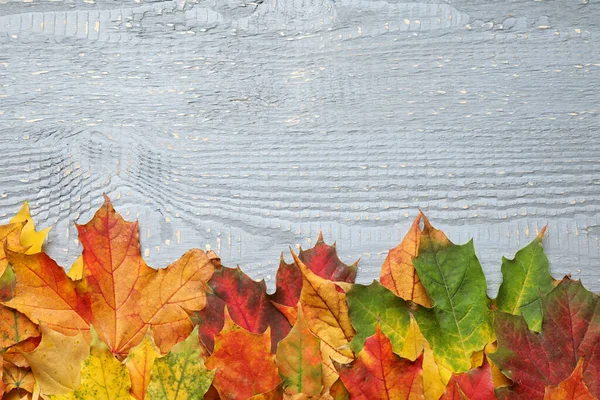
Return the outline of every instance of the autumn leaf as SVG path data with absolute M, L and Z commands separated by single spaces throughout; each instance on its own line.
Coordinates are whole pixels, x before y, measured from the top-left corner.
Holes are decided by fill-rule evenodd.
M 417 216 L 408 232 L 400 244 L 396 247 L 390 250 L 383 264 L 380 276 L 380 281 L 382 285 L 403 299 L 412 301 L 425 307 L 431 307 L 432 303 L 423 286 L 413 264 L 413 258 L 417 257 L 422 232 L 419 225 L 421 219 L 421 215 Z
M 265 332 L 267 326 L 271 328 L 272 341 L 271 348 L 274 353 L 279 341 L 286 336 L 291 329 L 291 325 L 284 316 L 270 301 L 266 291 L 266 285 L 264 281 L 256 282 L 249 277 L 238 268 L 230 268 L 222 266 L 218 266 L 208 284 L 213 292 L 208 294 L 207 305 L 203 310 L 194 314 L 193 319 L 200 327 L 200 339 L 209 351 L 213 351 L 215 335 L 223 329 L 224 319 L 224 308 L 227 307 L 234 322 L 248 331 L 259 334 Z
M 69 270 L 67 274 L 70 279 L 74 281 L 78 281 L 82 279 L 83 277 L 83 271 L 84 265 L 82 256 L 79 256 L 73 264 Z
M 419 399 L 423 398 L 422 370 L 421 366 L 422 360 L 419 358 L 414 362 L 399 357 L 393 353 L 391 342 L 382 332 L 378 324 L 374 335 L 366 339 L 364 347 L 359 354 L 357 360 L 349 366 L 339 366 L 338 370 L 340 377 L 348 391 L 351 399 L 391 399 L 395 400 L 408 399 Z
M 13 298 L 15 294 L 16 288 L 16 280 L 14 272 L 12 268 L 5 268 L 3 273 L 0 277 L 0 302 L 4 302 L 9 300 Z
M 3 368 L 0 368 L 0 397 L 1 399 L 5 392 L 5 386 L 6 386 L 2 378 L 3 376 Z M 0 367 L 4 366 L 3 365 L 3 354 L 4 353 L 0 352 Z
M 149 329 L 141 343 L 129 350 L 127 358 L 124 362 L 129 372 L 131 383 L 131 394 L 135 399 L 142 400 L 145 398 L 147 389 L 150 382 L 151 372 L 156 358 L 160 356 L 160 350 L 155 346 L 151 333 Z
M 335 243 L 331 247 L 324 242 L 322 232 L 320 232 L 315 246 L 307 250 L 300 249 L 298 257 L 306 267 L 318 276 L 329 280 L 336 281 L 353 283 L 356 277 L 357 267 L 357 262 L 351 265 L 347 265 L 338 258 Z
M 560 284 L 542 298 L 543 323 L 540 333 L 530 331 L 523 317 L 500 312 L 496 312 L 495 325 L 498 341 L 498 350 L 489 356 L 492 360 L 515 384 L 510 387 L 497 388 L 499 398 L 522 399 L 534 400 L 543 398 L 546 386 L 559 384 L 568 378 L 582 356 L 585 360 L 583 367 L 583 379 L 592 394 L 596 397 L 600 396 L 600 319 L 598 296 L 585 289 L 580 282 L 565 278 Z
M 276 275 L 276 291 L 270 297 L 273 302 L 287 306 L 295 306 L 299 300 L 300 292 L 302 288 L 302 274 L 296 263 L 286 263 L 282 253 L 280 257 L 280 263 Z
M 162 399 L 166 400 L 175 399 L 200 399 L 207 391 L 211 384 L 214 374 L 206 369 L 202 356 L 202 350 L 199 342 L 197 328 L 195 328 L 186 340 L 175 345 L 168 354 L 155 360 L 152 368 L 151 377 L 147 392 L 147 398 L 154 400 Z
M 80 384 L 80 374 L 82 365 L 89 354 L 89 345 L 82 332 L 74 336 L 67 336 L 48 328 L 43 324 L 39 324 L 42 335 L 40 344 L 32 352 L 23 354 L 31 368 L 42 395 L 55 395 L 68 393 L 74 391 Z
M 485 350 L 485 352 L 487 361 L 490 365 L 493 382 L 495 388 L 512 385 L 513 382 L 505 375 L 499 369 L 490 358 L 489 355 L 495 353 L 497 350 L 497 341 L 487 344 Z M 540 307 L 541 305 L 541 299 L 540 301 Z
M 298 312 L 298 305 L 291 307 L 293 306 L 287 306 L 280 304 L 276 303 L 273 301 L 270 302 L 284 315 L 287 320 L 291 325 L 295 324 L 297 318 Z
M 321 377 L 322 373 L 322 360 L 320 348 L 320 341 L 309 329 L 304 319 L 301 308 L 300 307 L 295 324 L 288 335 L 278 345 L 276 356 L 276 362 L 280 375 L 284 381 L 283 386 L 286 393 L 293 394 L 298 394 L 300 393 L 311 396 L 316 396 L 321 393 L 322 385 Z
M 286 400 L 291 399 L 295 400 L 308 399 L 312 399 L 303 395 L 293 395 L 284 397 L 284 395 L 281 385 L 278 386 L 271 390 L 267 392 L 255 395 L 249 398 L 248 400 L 284 400 L 285 397 Z
M 582 373 L 584 362 L 583 358 L 579 360 L 575 369 L 567 379 L 556 386 L 547 386 L 545 389 L 544 400 L 595 400 L 596 398 L 592 395 L 583 381 L 582 377 Z
M 336 283 L 320 277 L 307 268 L 301 260 L 292 252 L 295 261 L 303 275 L 303 285 L 299 301 L 301 305 L 309 327 L 321 340 L 345 357 L 352 357 L 352 352 L 348 346 L 355 333 L 348 314 L 348 306 L 345 293 Z
M 350 396 L 341 379 L 338 378 L 331 386 L 329 393 L 329 394 L 333 400 L 349 400 Z
M 89 328 L 88 322 L 91 317 L 91 309 L 86 299 L 77 292 L 75 285 L 60 266 L 45 253 L 40 253 L 29 255 L 6 251 L 15 275 L 16 287 L 14 297 L 3 304 L 24 314 L 36 324 L 42 322 L 52 329 L 67 335 L 75 335 L 82 331 L 87 335 Z
M 523 315 L 530 329 L 537 331 L 541 330 L 542 316 L 540 298 L 540 293 L 546 294 L 554 288 L 553 279 L 549 271 L 549 263 L 542 246 L 542 241 L 546 227 L 540 233 L 529 245 L 518 251 L 512 260 L 502 257 L 502 269 L 503 280 L 500 286 L 495 303 L 499 310 L 515 315 Z
M 0 305 L 0 348 L 4 349 L 31 337 L 39 336 L 39 332 L 36 324 L 35 324 L 23 314 L 16 310 Z
M 433 349 L 437 363 L 446 366 L 453 372 L 459 373 L 471 369 L 471 353 L 483 350 L 486 344 L 494 340 L 490 302 L 487 296 L 487 284 L 482 268 L 475 254 L 472 240 L 464 245 L 455 245 L 440 231 L 433 228 L 425 216 L 418 257 L 414 261 L 415 267 L 428 294 L 435 306 L 431 309 L 420 307 L 414 314 L 421 331 Z
M 414 361 L 422 354 L 423 383 L 424 395 L 424 399 L 439 399 L 445 390 L 446 384 L 450 377 L 451 373 L 446 369 L 438 365 L 435 361 L 433 351 L 427 341 L 422 334 L 413 316 L 411 316 L 409 328 L 401 352 L 398 354 L 403 358 Z
M 129 374 L 127 368 L 118 360 L 115 357 L 108 348 L 101 340 L 96 332 L 92 328 L 91 335 L 92 339 L 91 342 L 90 353 L 84 363 L 81 373 L 81 384 L 75 391 L 60 395 L 50 397 L 55 400 L 74 400 L 83 399 L 106 400 L 130 400 L 131 397 L 129 393 L 131 386 Z
M 21 232 L 23 227 L 23 223 L 11 223 L 6 225 L 0 225 L 0 276 L 3 275 L 8 264 L 8 261 L 6 253 L 7 250 L 23 253 L 28 249 L 20 244 L 20 240 Z
M 347 265 L 341 261 L 337 255 L 335 243 L 331 246 L 327 245 L 323 239 L 321 231 L 315 246 L 307 250 L 300 249 L 298 257 L 303 264 L 316 275 L 327 280 L 333 281 L 353 283 L 355 281 L 357 270 L 357 262 L 351 265 Z M 295 306 L 298 302 L 302 286 L 302 274 L 296 261 L 288 265 L 284 260 L 282 255 L 276 277 L 276 292 L 270 297 L 274 302 L 288 306 Z
M 342 364 L 350 364 L 355 358 L 354 354 L 348 355 L 346 351 L 341 351 L 334 348 L 325 341 L 321 341 L 321 357 L 323 361 L 322 368 L 322 379 L 323 391 L 327 393 L 339 378 L 338 372 L 335 366 L 335 363 Z
M 350 344 L 353 350 L 357 352 L 361 349 L 366 338 L 373 335 L 378 323 L 383 333 L 391 340 L 394 353 L 400 354 L 410 326 L 410 313 L 406 302 L 374 280 L 370 285 L 366 286 L 357 284 L 353 285 L 346 295 L 349 308 L 349 315 L 356 334 Z
M 494 389 L 491 368 L 485 357 L 481 366 L 470 370 L 461 374 L 453 374 L 447 385 L 447 388 L 440 400 L 461 400 L 465 398 L 469 400 L 486 400 L 495 399 Z
M 100 337 L 108 346 L 112 353 L 123 359 L 129 350 L 141 342 L 148 327 L 152 325 L 154 341 L 164 354 L 176 343 L 185 339 L 194 328 L 188 312 L 201 310 L 206 304 L 206 283 L 213 273 L 213 264 L 202 250 L 192 249 L 165 269 L 156 270 L 149 267 L 141 257 L 140 250 L 138 224 L 124 221 L 115 211 L 109 199 L 105 196 L 105 203 L 96 213 L 90 222 L 84 225 L 77 225 L 80 240 L 83 245 L 84 270 L 80 288 L 90 298 L 92 313 L 91 322 L 96 328 Z
M 4 350 L 4 363 L 8 362 L 13 364 L 19 367 L 25 368 L 29 368 L 29 365 L 26 359 L 23 355 L 24 353 L 28 353 L 36 349 L 41 341 L 41 336 L 37 336 L 22 341 Z
M 43 243 L 47 235 L 51 228 L 49 227 L 40 231 L 36 231 L 34 222 L 30 214 L 29 206 L 27 201 L 25 201 L 21 209 L 10 221 L 12 223 L 22 223 L 23 225 L 19 239 L 21 245 L 28 249 L 25 252 L 25 254 L 33 254 L 41 252 Z
M 14 390 L 20 395 L 25 395 L 25 393 L 32 393 L 34 390 L 35 380 L 30 368 L 26 367 L 20 367 L 4 360 L 3 365 L 2 379 L 5 386 L 5 393 L 8 393 Z
M 236 324 L 229 315 L 228 308 L 226 308 L 224 326 L 222 330 L 215 338 L 214 350 L 206 363 L 208 369 L 215 372 L 213 384 L 222 398 L 231 399 L 247 399 L 255 395 L 268 392 L 274 388 L 281 382 L 271 350 L 270 328 L 261 334 L 252 333 Z

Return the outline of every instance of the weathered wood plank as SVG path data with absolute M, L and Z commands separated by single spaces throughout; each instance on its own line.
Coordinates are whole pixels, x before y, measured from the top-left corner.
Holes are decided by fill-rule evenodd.
M 73 222 L 86 222 L 106 191 L 126 216 L 140 219 L 144 252 L 151 265 L 163 267 L 191 246 L 214 248 L 228 265 L 238 263 L 255 278 L 265 277 L 272 288 L 279 252 L 291 246 L 310 246 L 321 228 L 327 241 L 337 240 L 339 252 L 346 262 L 361 258 L 359 282 L 375 279 L 388 250 L 400 241 L 419 207 L 457 243 L 473 237 L 493 295 L 499 283 L 500 256 L 510 256 L 548 222 L 547 248 L 556 277 L 569 272 L 595 290 L 600 290 L 600 145 L 594 136 L 600 127 L 600 59 L 598 2 L 580 2 L 567 8 L 556 2 L 463 0 L 449 3 L 352 0 L 267 0 L 263 2 L 117 1 L 75 2 L 0 0 L 0 142 L 5 153 L 0 163 L 0 211 L 4 222 L 29 198 L 34 216 L 53 225 L 47 250 L 63 265 L 69 265 L 80 253 Z

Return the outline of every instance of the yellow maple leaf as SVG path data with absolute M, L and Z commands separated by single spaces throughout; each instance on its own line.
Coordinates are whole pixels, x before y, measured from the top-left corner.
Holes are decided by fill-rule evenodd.
M 149 329 L 142 342 L 130 350 L 127 358 L 125 364 L 130 373 L 131 381 L 131 395 L 136 399 L 142 400 L 145 398 L 147 389 L 150 382 L 150 378 L 155 359 L 160 356 L 160 352 L 154 343 Z
M 67 273 L 67 276 L 73 281 L 77 281 L 82 279 L 83 277 L 83 269 L 84 267 L 83 256 L 79 256 L 73 264 Z
M 39 324 L 42 337 L 40 345 L 31 352 L 23 354 L 31 368 L 36 381 L 40 388 L 40 395 L 55 395 L 68 393 L 76 389 L 80 383 L 80 375 L 82 364 L 89 354 L 89 345 L 81 331 L 76 336 L 67 336 L 49 328 L 43 324 Z
M 81 373 L 81 384 L 75 391 L 63 395 L 53 396 L 52 399 L 59 400 L 72 400 L 83 399 L 106 400 L 131 400 L 130 391 L 131 386 L 129 373 L 125 365 L 118 361 L 105 344 L 99 339 L 97 334 L 94 329 L 91 329 L 92 337 L 92 342 L 89 356 L 85 361 Z
M 12 223 L 24 223 L 21 231 L 20 240 L 21 245 L 28 247 L 24 254 L 34 254 L 42 251 L 42 245 L 51 227 L 46 228 L 40 231 L 36 231 L 34 222 L 31 216 L 27 200 L 25 201 L 21 209 L 10 221 Z
M 423 378 L 424 394 L 426 399 L 430 398 L 435 399 L 439 398 L 444 393 L 447 383 L 451 376 L 451 371 L 436 363 L 434 357 L 433 352 L 429 344 L 421 332 L 414 318 L 411 315 L 409 328 L 404 345 L 400 353 L 401 357 L 414 361 L 423 352 Z

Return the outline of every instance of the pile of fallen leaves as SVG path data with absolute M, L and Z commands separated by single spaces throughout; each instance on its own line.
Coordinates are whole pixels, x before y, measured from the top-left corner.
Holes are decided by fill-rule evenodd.
M 418 216 L 403 241 L 389 252 L 381 270 L 381 279 L 366 286 L 354 283 L 358 265 L 346 265 L 338 258 L 335 248 L 324 243 L 321 236 L 313 248 L 292 255 L 293 263 L 287 263 L 282 256 L 276 279 L 276 292 L 268 295 L 264 281 L 255 282 L 238 268 L 223 267 L 215 253 L 192 249 L 165 269 L 152 269 L 141 258 L 138 223 L 124 222 L 107 199 L 89 223 L 77 226 L 84 253 L 67 272 L 41 250 L 46 231 L 36 232 L 26 204 L 9 225 L 0 226 L 0 331 L 2 374 L 0 389 L 6 399 L 250 399 L 550 399 L 592 399 L 600 396 L 600 306 L 598 296 L 571 279 L 553 280 L 542 245 L 544 230 L 512 259 L 502 259 L 502 281 L 496 300 L 487 296 L 486 279 L 471 242 L 456 246 L 440 231 L 435 229 L 423 215 Z

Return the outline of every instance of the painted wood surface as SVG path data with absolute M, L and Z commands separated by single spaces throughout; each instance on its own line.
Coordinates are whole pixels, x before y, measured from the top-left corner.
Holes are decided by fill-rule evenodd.
M 311 246 L 321 229 L 327 242 L 336 241 L 341 258 L 348 263 L 360 258 L 359 282 L 375 279 L 389 248 L 397 245 L 420 208 L 458 244 L 473 238 L 488 279 L 489 293 L 498 291 L 501 256 L 511 256 L 548 223 L 546 246 L 556 278 L 569 272 L 593 290 L 600 290 L 600 94 L 599 1 L 466 0 L 405 2 L 394 0 L 319 0 L 93 1 L 0 0 L 0 199 L 1 221 L 7 221 L 28 198 L 35 218 L 53 226 L 46 249 L 67 268 L 81 252 L 73 222 L 86 222 L 107 193 L 126 218 L 140 220 L 143 251 L 151 266 L 165 266 L 190 247 L 212 248 L 228 266 L 238 264 L 254 278 L 265 278 L 272 289 L 281 250 Z

